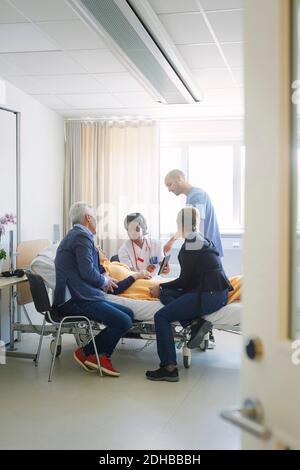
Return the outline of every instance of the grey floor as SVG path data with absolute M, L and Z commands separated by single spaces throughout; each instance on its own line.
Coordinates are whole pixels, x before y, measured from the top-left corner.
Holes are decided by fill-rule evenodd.
M 49 337 L 45 338 L 39 367 L 35 368 L 30 360 L 8 358 L 6 365 L 0 365 L 0 449 L 7 449 L 160 449 L 240 449 L 240 432 L 219 417 L 220 410 L 239 403 L 239 383 L 241 336 L 216 331 L 216 348 L 203 353 L 197 350 L 193 352 L 191 368 L 185 370 L 181 364 L 181 352 L 178 353 L 181 381 L 177 383 L 150 382 L 144 378 L 144 371 L 157 365 L 156 348 L 155 343 L 139 352 L 144 342 L 140 340 L 126 340 L 125 344 L 119 346 L 113 357 L 113 364 L 121 370 L 120 378 L 101 377 L 86 372 L 73 361 L 72 354 L 76 342 L 69 334 L 64 336 L 62 354 L 56 363 L 53 383 L 47 381 L 50 362 Z M 36 347 L 36 335 L 23 335 L 22 350 L 31 350 Z

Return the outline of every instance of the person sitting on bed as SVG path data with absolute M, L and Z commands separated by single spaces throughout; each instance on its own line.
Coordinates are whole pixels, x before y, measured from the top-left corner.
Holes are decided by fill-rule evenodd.
M 133 311 L 135 321 L 152 322 L 154 318 L 155 313 L 161 309 L 163 305 L 159 300 L 150 296 L 149 288 L 155 285 L 155 280 L 138 279 L 126 290 L 122 293 L 118 295 L 104 293 L 104 298 L 109 301 L 128 307 Z M 56 281 L 54 261 L 56 256 L 57 245 L 50 245 L 41 251 L 33 260 L 31 264 L 31 270 L 42 277 L 45 283 L 49 289 L 55 290 Z M 119 281 L 126 279 L 131 272 L 129 268 L 121 263 L 111 262 L 106 259 L 103 263 L 109 276 Z M 229 293 L 227 304 L 240 300 L 242 285 L 242 276 L 230 277 L 230 282 L 235 290 Z M 198 342 L 201 343 L 201 337 Z M 237 323 L 229 323 L 233 325 Z M 150 298 L 153 301 L 149 302 Z M 165 278 L 166 282 L 169 280 Z
M 113 293 L 120 297 L 128 299 L 154 301 L 159 300 L 152 296 L 150 291 L 157 283 L 148 272 L 143 278 L 143 272 L 139 272 L 134 283 L 128 286 L 124 285 L 122 290 L 120 282 L 133 275 L 133 273 L 128 266 L 119 262 L 112 262 L 108 260 L 105 253 L 101 250 L 99 250 L 100 263 L 104 268 L 106 272 L 111 278 L 115 279 L 119 289 Z M 41 276 L 49 288 L 55 290 L 55 269 L 54 262 L 57 249 L 57 245 L 50 245 L 44 249 L 32 260 L 31 267 L 32 271 Z M 230 282 L 234 289 L 232 292 L 229 292 L 227 304 L 241 300 L 242 280 L 242 275 L 230 277 Z M 172 279 L 166 277 L 162 282 L 167 282 Z M 131 303 L 129 306 L 136 305 Z
M 113 367 L 110 358 L 120 338 L 124 336 L 132 325 L 133 313 L 130 308 L 107 301 L 103 290 L 108 292 L 118 288 L 114 280 L 105 274 L 100 266 L 98 250 L 95 246 L 93 237 L 96 233 L 96 219 L 94 209 L 84 202 L 77 202 L 71 206 L 69 215 L 72 227 L 61 242 L 56 252 L 55 263 L 56 281 L 53 305 L 61 315 L 79 316 L 84 315 L 90 319 L 104 324 L 106 328 L 96 335 L 95 342 L 99 357 L 101 367 L 104 374 L 117 377 L 121 374 Z M 75 360 L 87 371 L 97 369 L 98 365 L 92 340 L 86 345 L 76 350 L 73 355 Z
M 141 213 L 136 212 L 126 215 L 124 222 L 124 226 L 128 234 L 129 239 L 124 242 L 118 251 L 119 261 L 122 263 L 127 265 L 131 270 L 136 271 L 146 270 L 152 273 L 155 269 L 155 265 L 161 263 L 163 259 L 163 251 L 160 241 L 146 237 L 148 230 L 146 219 Z M 167 274 L 170 270 L 168 265 L 163 268 L 163 274 Z
M 229 291 L 232 287 L 224 272 L 218 251 L 212 242 L 204 238 L 198 230 L 200 218 L 199 211 L 193 207 L 183 208 L 178 214 L 177 219 L 178 232 L 185 239 L 178 256 L 181 269 L 179 278 L 161 285 L 159 284 L 152 288 L 152 293 L 155 298 L 159 295 L 161 301 L 165 306 L 156 313 L 154 317 L 157 342 L 157 349 L 160 360 L 160 366 L 157 370 L 145 372 L 148 380 L 177 382 L 179 378 L 176 357 L 176 351 L 172 332 L 171 323 L 178 321 L 185 327 L 194 322 L 192 326 L 192 336 L 188 346 L 193 347 L 193 342 L 197 342 L 197 338 L 199 331 L 203 336 L 203 328 L 208 332 L 213 325 L 207 321 L 202 321 L 199 317 L 213 313 L 226 305 Z

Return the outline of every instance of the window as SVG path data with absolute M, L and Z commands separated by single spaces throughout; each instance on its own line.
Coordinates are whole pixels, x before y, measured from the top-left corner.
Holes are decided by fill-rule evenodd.
M 188 143 L 173 145 L 166 145 L 161 148 L 160 163 L 160 231 L 162 237 L 167 237 L 176 231 L 176 217 L 178 212 L 185 204 L 185 196 L 177 197 L 173 194 L 168 192 L 164 184 L 164 177 L 169 170 L 176 168 L 181 169 L 187 176 L 190 183 L 205 190 L 209 194 L 215 209 L 221 232 L 231 232 L 242 229 L 244 212 L 244 183 L 245 149 L 239 142 L 231 143 Z
M 169 193 L 164 183 L 164 179 L 166 174 L 173 169 L 183 169 L 182 155 L 182 151 L 180 147 L 169 147 L 167 148 L 162 148 L 160 152 L 160 235 L 168 236 L 176 232 L 176 218 L 179 211 L 185 204 L 185 197 L 183 196 L 176 197 L 173 193 Z
M 210 146 L 194 147 L 189 147 L 188 170 L 189 180 L 190 184 L 204 189 L 209 195 L 216 212 L 218 221 L 220 227 L 229 228 L 233 225 L 233 177 L 233 146 Z

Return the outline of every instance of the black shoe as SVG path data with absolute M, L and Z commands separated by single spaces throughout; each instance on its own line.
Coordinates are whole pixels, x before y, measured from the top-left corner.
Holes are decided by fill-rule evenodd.
M 212 329 L 212 323 L 208 321 L 204 320 L 200 318 L 200 319 L 197 320 L 197 323 L 191 326 L 191 335 L 190 339 L 187 344 L 187 347 L 191 349 L 195 348 L 200 345 L 203 340 L 205 335 Z
M 155 381 L 159 381 L 178 382 L 179 380 L 178 370 L 177 368 L 172 371 L 172 372 L 163 367 L 160 367 L 160 368 L 154 371 L 147 371 L 146 374 L 147 379 Z
M 212 328 L 209 333 L 209 341 L 215 343 L 215 340 Z

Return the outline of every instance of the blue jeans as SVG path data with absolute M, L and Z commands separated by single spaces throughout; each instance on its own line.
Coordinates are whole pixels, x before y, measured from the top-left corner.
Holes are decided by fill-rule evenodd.
M 171 323 L 178 321 L 185 327 L 194 320 L 200 317 L 214 312 L 226 305 L 228 296 L 228 289 L 221 291 L 215 291 L 211 293 L 204 293 L 200 294 L 194 291 L 188 293 L 184 293 L 168 289 L 162 289 L 161 301 L 166 305 L 156 313 L 154 318 L 157 342 L 157 350 L 160 360 L 161 367 L 171 364 L 177 365 L 176 356 L 176 352 Z
M 95 336 L 96 347 L 99 355 L 105 355 L 110 356 L 112 353 L 120 338 L 129 330 L 132 325 L 133 319 L 133 314 L 132 310 L 126 307 L 103 300 L 94 301 L 76 300 L 72 300 L 72 299 L 58 309 L 59 313 L 65 316 L 69 315 L 76 316 L 83 315 L 92 320 L 106 325 L 105 329 Z M 95 354 L 92 341 L 91 340 L 83 349 L 85 355 Z

